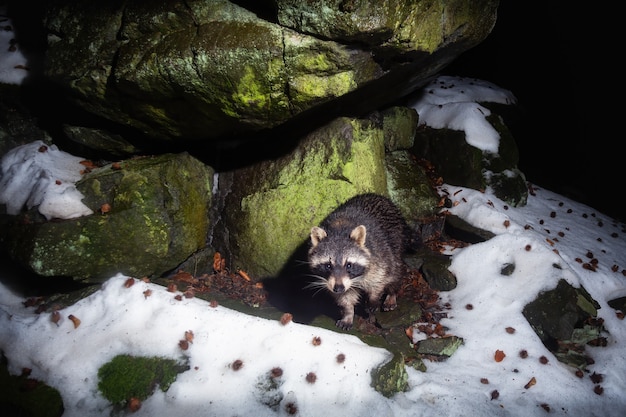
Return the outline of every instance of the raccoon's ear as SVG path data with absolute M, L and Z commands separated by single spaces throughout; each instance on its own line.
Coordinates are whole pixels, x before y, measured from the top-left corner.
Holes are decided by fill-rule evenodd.
M 364 225 L 360 225 L 356 227 L 355 227 L 350 234 L 350 238 L 354 240 L 357 244 L 358 246 L 362 247 L 365 245 L 366 235 L 366 228 Z
M 319 242 L 327 236 L 327 234 L 325 230 L 319 227 L 315 226 L 311 228 L 311 231 L 310 236 L 312 244 L 313 247 L 317 246 Z

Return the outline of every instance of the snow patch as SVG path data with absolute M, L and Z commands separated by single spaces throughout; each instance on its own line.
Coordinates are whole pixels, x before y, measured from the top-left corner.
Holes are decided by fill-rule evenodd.
M 49 220 L 54 218 L 63 219 L 69 219 L 94 214 L 92 210 L 82 203 L 83 195 L 76 189 L 75 184 L 81 177 L 81 170 L 85 169 L 80 163 L 83 159 L 62 151 L 55 145 L 46 145 L 41 139 L 27 144 L 16 147 L 3 156 L 0 166 L 0 204 L 5 204 L 8 215 L 17 215 L 25 205 L 29 209 L 38 205 L 38 211 Z

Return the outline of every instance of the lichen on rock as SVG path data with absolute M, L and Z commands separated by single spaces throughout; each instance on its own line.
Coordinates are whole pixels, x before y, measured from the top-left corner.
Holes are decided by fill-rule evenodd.
M 4 242 L 12 256 L 34 272 L 43 276 L 69 276 L 78 281 L 99 282 L 119 272 L 138 277 L 163 273 L 175 267 L 195 251 L 205 246 L 209 227 L 208 213 L 211 199 L 212 170 L 187 153 L 141 158 L 126 161 L 116 169 L 110 164 L 94 171 L 77 183 L 77 187 L 83 194 L 85 204 L 93 209 L 95 214 L 72 220 L 51 222 L 43 221 L 30 211 L 8 222 Z

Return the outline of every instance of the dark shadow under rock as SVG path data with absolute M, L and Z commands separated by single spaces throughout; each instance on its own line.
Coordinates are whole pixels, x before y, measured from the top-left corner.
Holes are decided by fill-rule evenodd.
M 279 310 L 292 314 L 294 322 L 306 324 L 312 324 L 316 319 L 323 316 L 333 318 L 333 327 L 335 319 L 339 319 L 340 312 L 333 299 L 327 292 L 309 288 L 310 283 L 316 279 L 311 276 L 307 262 L 308 241 L 298 247 L 277 277 L 263 279 L 263 286 L 266 290 L 268 303 Z

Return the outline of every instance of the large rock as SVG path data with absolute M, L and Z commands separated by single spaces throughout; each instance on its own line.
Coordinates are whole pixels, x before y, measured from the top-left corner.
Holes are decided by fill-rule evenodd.
M 281 24 L 303 33 L 347 43 L 360 44 L 372 49 L 378 57 L 395 57 L 420 51 L 433 52 L 446 45 L 457 42 L 459 36 L 489 32 L 492 28 L 496 2 L 486 1 L 463 2 L 459 1 L 443 1 L 439 2 L 406 0 L 355 1 L 333 0 L 300 1 L 296 0 L 277 0 L 278 20 Z
M 525 175 L 518 169 L 518 147 L 505 125 L 496 116 L 489 119 L 498 129 L 501 133 L 500 154 L 485 152 L 468 144 L 462 131 L 447 129 L 435 129 L 428 127 L 420 127 L 413 150 L 414 154 L 430 161 L 446 183 L 484 191 L 485 187 L 492 187 L 496 196 L 512 206 L 524 206 L 527 200 L 528 192 Z
M 85 176 L 76 186 L 85 197 L 83 201 L 95 214 L 71 220 L 47 221 L 34 210 L 3 220 L 2 242 L 12 258 L 37 274 L 43 276 L 68 276 L 83 282 L 101 282 L 118 272 L 137 277 L 158 275 L 174 268 L 197 250 L 205 246 L 209 227 L 208 213 L 211 201 L 212 170 L 187 154 L 183 153 L 127 160 L 116 166 L 108 165 Z
M 438 199 L 431 188 L 423 186 L 420 180 L 427 181 L 425 175 L 408 158 L 399 156 L 400 149 L 386 155 L 384 128 L 386 117 L 393 117 L 397 122 L 401 117 L 393 111 L 382 115 L 382 119 L 339 118 L 302 139 L 299 146 L 286 156 L 222 174 L 219 179 L 219 194 L 226 195 L 221 211 L 222 215 L 218 233 L 214 234 L 216 248 L 227 255 L 234 268 L 243 268 L 257 277 L 276 276 L 300 245 L 307 242 L 311 227 L 317 224 L 341 203 L 356 194 L 371 192 L 392 196 L 407 217 L 414 225 L 421 218 L 433 215 Z M 411 111 L 399 112 L 409 120 L 415 120 Z M 408 137 L 405 142 L 409 147 L 412 139 Z M 410 172 L 416 174 L 411 180 Z M 404 132 L 409 134 L 415 129 Z
M 309 110 L 320 108 L 320 113 L 344 112 L 348 109 L 371 110 L 413 91 L 464 51 L 480 43 L 491 31 L 496 19 L 497 0 L 466 1 L 452 0 L 437 3 L 409 0 L 374 2 L 312 1 L 307 2 L 277 1 L 275 10 L 267 1 L 252 5 L 253 12 L 226 0 L 149 2 L 139 1 L 84 2 L 79 0 L 57 0 L 46 4 L 44 24 L 49 41 L 45 64 L 45 77 L 68 91 L 72 101 L 83 109 L 163 141 L 224 138 L 277 126 Z M 328 107 L 320 107 L 339 99 L 343 100 Z
M 597 310 L 601 307 L 582 286 L 575 288 L 562 278 L 554 289 L 540 293 L 535 300 L 525 306 L 523 310 L 523 314 L 546 347 L 562 362 L 577 368 L 584 369 L 591 363 L 585 349 L 586 345 L 601 346 L 606 342 L 602 318 L 598 317 Z
M 21 95 L 22 91 L 18 85 L 0 84 L 0 158 L 17 146 L 29 143 L 36 139 L 49 139 L 49 135 L 39 126 L 38 122 L 23 102 Z

